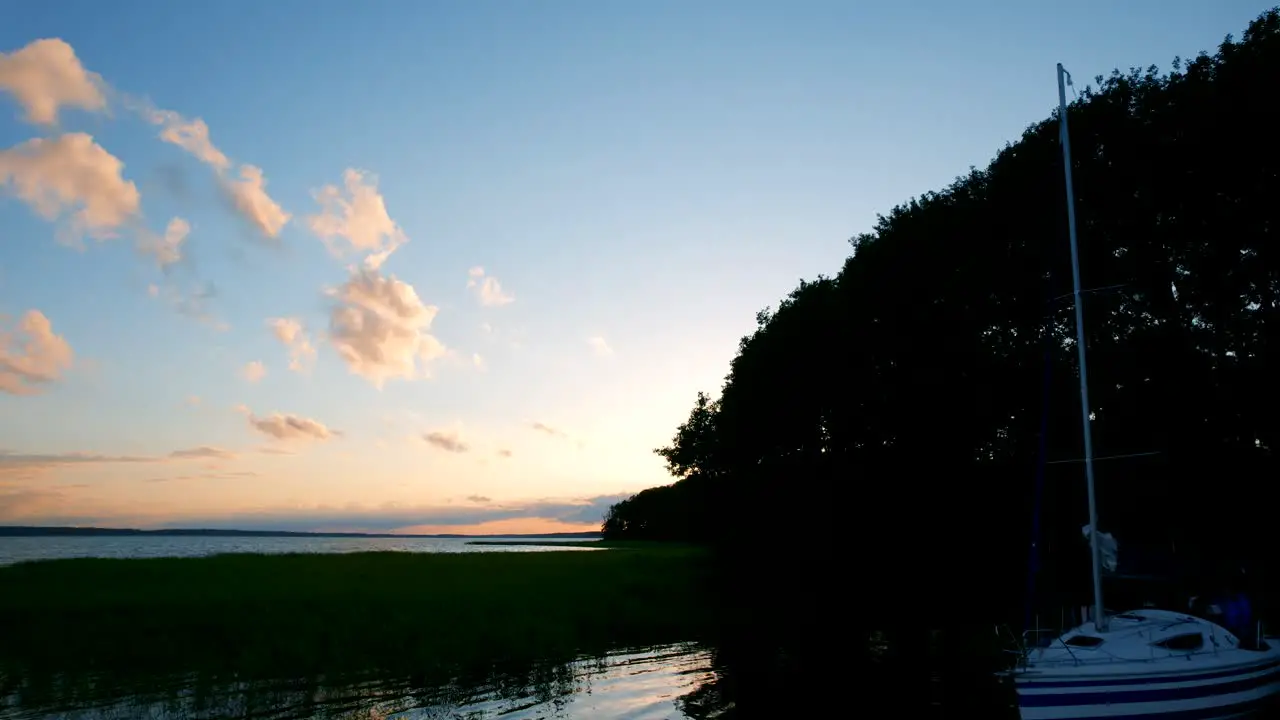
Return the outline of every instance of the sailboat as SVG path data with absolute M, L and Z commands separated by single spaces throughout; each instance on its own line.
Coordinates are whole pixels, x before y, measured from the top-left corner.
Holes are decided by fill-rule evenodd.
M 1265 638 L 1259 626 L 1253 637 L 1241 638 L 1223 626 L 1202 617 L 1182 612 L 1148 608 L 1106 615 L 1102 585 L 1103 553 L 1113 562 L 1116 544 L 1108 534 L 1099 532 L 1095 490 L 1085 342 L 1066 99 L 1067 71 L 1058 63 L 1059 122 L 1064 161 L 1072 267 L 1089 524 L 1084 528 L 1091 547 L 1093 598 L 1092 617 L 1048 643 L 1021 650 L 1015 666 L 999 674 L 1014 685 L 1021 720 L 1071 720 L 1087 718 L 1186 720 L 1215 720 L 1248 716 L 1280 693 L 1280 639 Z

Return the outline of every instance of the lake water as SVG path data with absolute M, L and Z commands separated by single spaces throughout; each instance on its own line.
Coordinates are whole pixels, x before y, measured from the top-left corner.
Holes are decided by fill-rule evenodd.
M 549 546 L 509 545 L 469 545 L 467 539 L 447 538 L 361 538 L 339 537 L 93 536 L 45 536 L 41 537 L 0 537 L 0 566 L 25 561 L 82 557 L 124 558 L 189 557 L 229 553 L 344 553 L 377 551 L 439 553 L 474 552 L 523 552 L 547 550 Z M 590 548 L 562 546 L 553 549 L 569 551 L 594 551 Z
M 483 720 L 498 718 L 505 720 L 701 720 L 761 717 L 837 717 L 874 707 L 873 718 L 926 718 L 973 717 L 985 720 L 1017 720 L 1011 695 L 995 685 L 988 667 L 925 656 L 908 662 L 886 660 L 888 646 L 876 632 L 863 660 L 846 643 L 837 617 L 827 637 L 809 647 L 804 658 L 742 652 L 758 645 L 754 630 L 735 640 L 734 648 L 690 643 L 618 651 L 598 657 L 490 672 L 445 683 L 372 670 L 359 676 L 293 678 L 247 682 L 233 677 L 192 674 L 140 675 L 120 667 L 68 675 L 54 669 L 0 667 L 0 720 L 212 720 L 216 718 L 253 718 L 257 720 Z M 167 537 L 0 537 L 0 565 L 29 560 L 78 557 L 189 557 L 223 553 L 476 552 L 531 552 L 546 547 L 468 545 L 465 539 L 421 538 Z M 1258 714 L 1256 718 L 1280 717 L 1279 707 Z M 809 675 L 815 664 L 827 669 Z
M 132 692 L 103 691 L 93 678 L 82 677 L 69 682 L 46 678 L 38 682 L 0 675 L 0 717 L 18 720 L 124 720 L 128 719 L 173 720 L 220 718 L 359 720 L 441 720 L 445 718 L 524 720 L 555 718 L 566 720 L 610 719 L 653 720 L 707 717 L 700 703 L 702 688 L 715 681 L 710 652 L 696 645 L 674 645 L 610 655 L 495 677 L 482 682 L 460 682 L 444 687 L 418 687 L 411 678 L 383 678 L 330 682 L 318 678 L 280 682 L 241 683 L 212 681 L 194 676 L 152 678 Z

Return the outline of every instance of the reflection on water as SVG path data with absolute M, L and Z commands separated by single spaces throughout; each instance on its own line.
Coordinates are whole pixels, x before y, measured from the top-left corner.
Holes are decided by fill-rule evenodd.
M 123 685 L 104 677 L 38 678 L 0 674 L 0 717 L 30 720 L 123 720 L 127 719 L 176 720 L 216 718 L 371 720 L 389 718 L 413 720 L 505 718 L 510 720 L 616 718 L 639 720 L 707 717 L 698 701 L 698 690 L 715 681 L 710 652 L 696 645 L 686 644 L 612 654 L 603 657 L 476 678 L 458 679 L 443 687 L 422 687 L 413 677 L 314 679 L 250 683 L 189 676 L 142 679 Z
M 852 663 L 834 647 L 799 673 L 782 658 L 726 659 L 724 650 L 689 643 L 607 654 L 602 657 L 455 678 L 444 686 L 421 677 L 370 674 L 360 677 L 322 677 L 250 682 L 191 674 L 123 679 L 106 675 L 49 676 L 0 672 L 0 719 L 9 720 L 214 720 L 222 718 L 269 720 L 478 720 L 493 718 L 512 720 L 738 720 L 745 718 L 853 717 L 853 708 L 878 708 L 868 717 L 937 719 L 971 717 L 986 720 L 1018 720 L 1011 689 L 997 685 L 987 669 L 956 665 L 944 669 L 913 663 L 903 666 Z M 1280 717 L 1279 706 L 1248 716 L 1251 720 Z
M 551 540 L 547 546 L 517 545 L 472 545 L 464 538 L 271 537 L 189 536 L 42 536 L 38 537 L 0 537 L 0 566 L 25 561 L 84 557 L 119 558 L 190 557 L 229 553 L 277 554 L 282 553 L 345 553 L 378 551 L 436 553 L 479 552 L 519 552 L 544 551 L 549 549 L 591 551 L 595 549 L 556 544 Z

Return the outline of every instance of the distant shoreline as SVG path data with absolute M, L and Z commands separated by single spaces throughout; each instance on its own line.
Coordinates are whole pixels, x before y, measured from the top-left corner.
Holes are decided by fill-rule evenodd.
M 598 539 L 603 536 L 598 532 L 577 532 L 526 534 L 511 533 L 474 535 L 466 534 L 411 534 L 332 532 L 273 531 L 267 530 L 187 529 L 161 529 L 151 530 L 119 528 L 37 526 L 0 526 L 0 537 L 57 537 L 166 536 L 197 537 L 262 537 L 347 538 L 462 539 L 481 538 L 574 539 Z

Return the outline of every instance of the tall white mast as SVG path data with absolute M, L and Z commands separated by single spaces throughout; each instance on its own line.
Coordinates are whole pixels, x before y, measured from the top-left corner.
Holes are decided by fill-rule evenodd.
M 1057 69 L 1059 104 L 1060 138 L 1063 152 L 1067 210 L 1073 279 L 1073 293 L 1077 342 L 1085 469 L 1087 485 L 1095 624 L 1098 631 L 1106 632 L 1108 625 L 1103 602 L 1100 547 L 1090 417 L 1091 413 L 1088 392 L 1088 382 L 1076 222 L 1066 98 L 1066 86 L 1070 76 L 1059 62 Z

